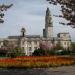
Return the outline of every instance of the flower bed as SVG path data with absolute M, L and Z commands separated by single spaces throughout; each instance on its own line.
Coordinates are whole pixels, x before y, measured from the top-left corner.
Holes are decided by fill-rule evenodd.
M 26 56 L 22 57 L 10 58 L 0 59 L 0 67 L 3 68 L 42 68 L 55 67 L 61 66 L 74 65 L 75 63 L 75 58 L 71 57 L 67 57 L 53 56 L 39 56 L 41 57 L 37 56 L 39 57 L 29 56 Z

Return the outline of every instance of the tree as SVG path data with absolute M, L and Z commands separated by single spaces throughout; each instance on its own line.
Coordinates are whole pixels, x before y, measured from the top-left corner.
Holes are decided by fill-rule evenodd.
M 11 7 L 12 5 L 13 7 L 13 4 L 7 5 L 4 4 L 0 5 L 0 23 L 4 23 L 4 22 L 3 18 L 5 14 L 4 15 L 4 11 L 8 11 L 6 10 Z
M 53 49 L 54 45 L 55 44 L 47 41 L 43 42 L 42 40 L 40 43 L 40 49 L 45 50 L 49 50 Z
M 67 25 L 69 25 L 73 27 L 74 29 L 75 27 L 75 0 L 47 0 L 49 3 L 55 5 L 60 4 L 61 6 L 61 10 L 63 15 L 59 15 L 58 17 L 60 17 L 64 18 L 69 21 L 68 23 L 64 23 L 60 22 L 60 24 Z
M 75 52 L 75 42 L 72 42 L 71 46 L 71 50 Z
M 48 56 L 56 54 L 54 53 L 56 52 L 52 50 L 48 50 L 38 49 L 34 51 L 32 55 L 35 56 Z
M 38 49 L 34 51 L 32 55 L 37 56 L 44 56 L 45 54 L 45 50 L 39 49 Z
M 4 48 L 0 48 L 0 56 L 6 56 L 6 55 L 8 51 L 8 49 Z
M 9 49 L 9 50 L 7 54 L 7 56 L 12 57 L 21 56 L 25 55 L 25 54 L 22 48 L 16 47 L 12 49 Z

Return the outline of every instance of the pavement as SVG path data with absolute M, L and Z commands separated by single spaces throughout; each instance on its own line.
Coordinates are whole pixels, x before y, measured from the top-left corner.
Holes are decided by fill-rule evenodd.
M 0 75 L 75 75 L 75 66 L 64 66 L 62 67 L 49 68 L 41 68 L 35 69 L 37 68 L 31 69 L 12 69 L 14 70 L 10 69 L 11 70 L 4 69 L 0 69 Z

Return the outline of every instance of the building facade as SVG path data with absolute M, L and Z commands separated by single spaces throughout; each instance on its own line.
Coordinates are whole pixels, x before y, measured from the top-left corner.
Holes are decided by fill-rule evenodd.
M 58 33 L 58 35 L 57 35 L 62 46 L 62 48 L 63 46 L 65 50 L 70 49 L 71 43 L 71 35 L 70 37 L 69 33 Z
M 27 54 L 29 56 L 30 54 L 31 56 L 34 51 L 35 50 L 41 47 L 40 46 L 41 43 L 44 44 L 43 48 L 45 45 L 49 48 L 47 49 L 51 49 L 53 46 L 54 45 L 55 45 L 60 42 L 61 46 L 65 49 L 68 50 L 66 49 L 70 48 L 71 42 L 71 38 L 69 33 L 64 33 L 66 32 L 60 33 L 58 33 L 57 37 L 53 37 L 53 27 L 52 20 L 49 8 L 48 7 L 46 11 L 45 22 L 45 28 L 43 30 L 43 37 L 39 35 L 26 35 L 26 29 L 24 28 L 21 29 L 21 36 L 10 36 L 7 38 L 8 44 L 8 46 L 12 47 L 11 46 L 15 48 L 15 47 L 19 47 L 23 49 L 26 56 Z M 1 42 L 0 45 L 0 47 L 4 44 Z

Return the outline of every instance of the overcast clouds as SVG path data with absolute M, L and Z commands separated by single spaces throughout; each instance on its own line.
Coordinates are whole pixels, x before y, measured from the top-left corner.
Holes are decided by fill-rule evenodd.
M 10 35 L 20 35 L 20 29 L 23 27 L 25 27 L 27 32 L 27 34 L 33 34 L 42 35 L 42 29 L 44 28 L 45 24 L 45 12 L 48 6 L 50 8 L 52 16 L 53 14 L 57 14 L 61 12 L 58 11 L 59 8 L 54 7 L 56 6 L 50 5 L 45 1 L 47 0 L 0 0 L 0 3 L 5 3 L 9 4 L 12 3 L 14 4 L 12 8 L 8 9 L 8 11 L 6 13 L 5 18 L 5 22 L 4 24 L 0 24 L 0 37 L 6 37 Z M 57 33 L 62 32 L 68 32 L 70 33 L 72 38 L 74 39 L 75 38 L 75 34 L 74 36 L 75 29 L 72 29 L 71 27 L 59 25 L 58 20 L 59 22 L 59 19 L 54 17 L 53 18 L 54 31 L 54 35 L 55 37 Z

